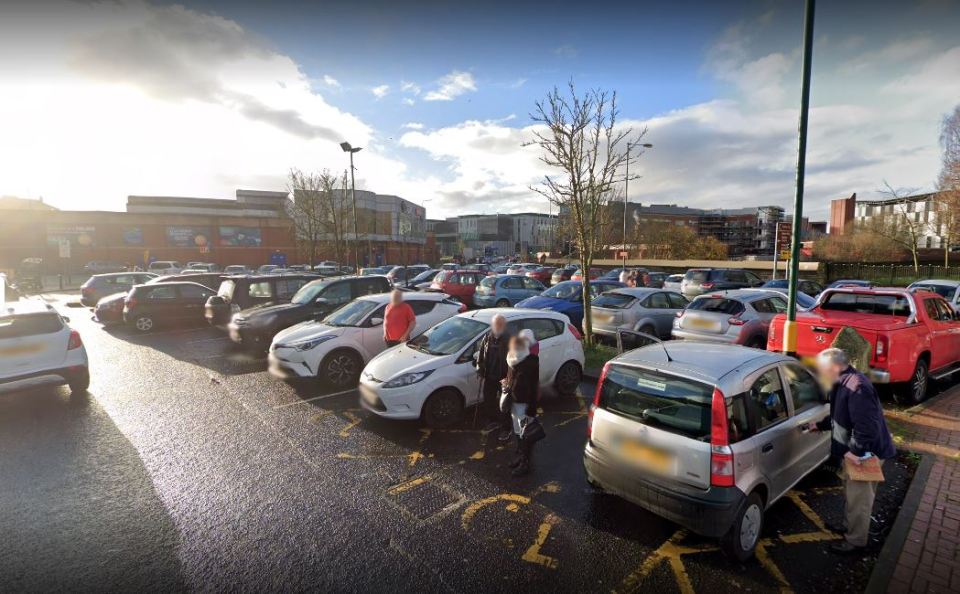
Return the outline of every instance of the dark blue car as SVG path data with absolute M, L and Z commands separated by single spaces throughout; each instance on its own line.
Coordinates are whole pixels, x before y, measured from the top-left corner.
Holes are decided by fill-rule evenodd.
M 530 309 L 548 310 L 566 314 L 577 329 L 582 329 L 583 310 L 582 299 L 582 283 L 578 281 L 564 281 L 553 286 L 539 295 L 525 299 L 517 303 L 515 307 Z M 595 297 L 608 290 L 625 287 L 626 285 L 617 281 L 595 280 L 590 283 L 591 296 Z
M 815 298 L 822 292 L 823 288 L 821 285 L 813 281 L 804 279 L 800 279 L 798 282 L 798 291 Z M 762 285 L 761 288 L 776 289 L 787 289 L 789 285 L 787 279 L 774 279 L 776 280 L 771 280 Z

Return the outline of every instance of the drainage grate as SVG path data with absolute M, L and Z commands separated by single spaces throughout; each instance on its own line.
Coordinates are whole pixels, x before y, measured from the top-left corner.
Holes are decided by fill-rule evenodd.
M 395 486 L 387 490 L 386 494 L 389 500 L 401 507 L 406 513 L 421 521 L 427 520 L 462 501 L 462 496 L 443 484 L 433 482 L 430 477 L 422 477 Z

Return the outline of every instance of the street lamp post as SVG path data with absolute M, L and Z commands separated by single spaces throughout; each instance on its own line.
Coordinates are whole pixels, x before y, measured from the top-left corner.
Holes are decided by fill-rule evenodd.
M 355 267 L 355 272 L 359 273 L 360 268 L 359 251 L 358 245 L 359 241 L 357 209 L 355 190 L 355 183 L 353 159 L 353 154 L 363 149 L 360 147 L 353 147 L 347 142 L 343 142 L 339 144 L 343 151 L 349 153 L 351 182 L 351 190 L 354 225 L 354 245 Z
M 638 142 L 632 143 L 627 142 L 625 186 L 623 204 L 623 217 L 621 255 L 622 253 L 622 266 L 626 269 L 626 251 L 627 207 L 628 198 L 629 176 L 630 153 L 633 146 L 640 146 L 644 148 L 651 148 L 654 146 L 649 143 L 640 143 Z

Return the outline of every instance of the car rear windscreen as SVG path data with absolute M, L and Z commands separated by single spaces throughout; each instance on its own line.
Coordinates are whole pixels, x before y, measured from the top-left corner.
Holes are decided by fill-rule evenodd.
M 711 429 L 711 410 L 713 386 L 651 370 L 611 365 L 608 370 L 601 388 L 600 407 L 650 427 L 696 439 L 709 440 Z
M 710 270 L 689 270 L 684 276 L 685 280 L 696 283 L 701 283 L 708 280 L 710 274 Z
M 688 310 L 702 311 L 730 315 L 737 315 L 744 311 L 744 305 L 737 301 L 720 297 L 700 297 L 691 302 L 687 307 Z
M 55 333 L 61 330 L 62 326 L 61 318 L 55 313 L 48 314 L 33 314 L 0 318 L 0 340 L 25 337 Z
M 899 295 L 887 295 L 844 293 L 829 293 L 820 305 L 821 309 L 826 310 L 905 317 L 910 315 L 911 311 L 907 297 Z

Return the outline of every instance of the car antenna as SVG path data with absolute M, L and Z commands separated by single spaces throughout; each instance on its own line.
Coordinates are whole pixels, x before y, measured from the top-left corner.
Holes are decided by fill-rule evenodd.
M 673 360 L 668 351 L 664 342 L 662 341 L 658 341 L 660 344 L 666 356 L 668 364 L 673 362 Z

